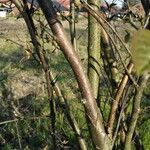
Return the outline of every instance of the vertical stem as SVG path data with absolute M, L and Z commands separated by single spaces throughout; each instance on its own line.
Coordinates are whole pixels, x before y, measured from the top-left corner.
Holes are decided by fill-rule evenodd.
M 98 94 L 98 90 L 100 77 L 100 26 L 96 19 L 89 13 L 88 20 L 88 27 L 89 25 L 88 32 L 88 76 L 92 89 L 93 90 L 95 99 L 97 99 Z M 99 10 L 100 2 L 99 0 L 88 0 L 88 3 L 92 6 L 94 10 Z
M 101 40 L 101 48 L 104 56 L 103 57 L 104 68 L 109 80 L 110 80 L 111 85 L 110 87 L 110 91 L 111 89 L 113 96 L 115 92 L 117 87 L 119 76 L 118 70 L 116 66 L 116 63 L 112 48 L 112 46 L 109 38 L 105 30 L 102 27 Z
M 111 137 L 112 137 L 113 127 L 114 121 L 115 123 L 116 112 L 118 108 L 118 105 L 124 90 L 129 78 L 128 75 L 125 74 L 119 86 L 114 99 L 113 103 L 111 107 L 111 110 L 109 115 L 108 124 L 108 132 L 110 136 Z M 132 62 L 131 64 L 130 62 L 128 66 L 127 69 L 128 67 L 128 72 L 131 73 L 133 66 Z
M 146 74 L 142 76 L 141 76 L 139 80 L 139 87 L 136 91 L 133 104 L 133 109 L 132 111 L 130 124 L 128 129 L 126 137 L 125 142 L 124 150 L 131 150 L 131 143 L 133 134 L 135 130 L 136 124 L 139 116 L 140 110 L 140 105 L 143 92 L 144 89 L 146 85 L 146 83 L 149 77 L 150 76 Z
M 15 123 L 17 135 L 18 138 L 19 148 L 22 149 L 22 147 L 20 135 L 18 127 L 18 121 L 15 122 Z
M 71 41 L 75 51 L 77 51 L 77 47 L 76 34 L 76 30 L 75 15 L 75 0 L 70 0 L 70 23 L 69 21 L 70 25 L 70 31 Z

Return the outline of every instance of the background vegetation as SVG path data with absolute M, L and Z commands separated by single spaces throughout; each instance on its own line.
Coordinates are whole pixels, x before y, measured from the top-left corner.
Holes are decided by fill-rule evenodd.
M 99 1 L 88 0 L 89 4 L 84 1 L 82 3 L 75 1 L 75 5 L 72 5 L 71 12 L 68 16 L 60 13 L 58 18 L 61 22 L 63 27 L 59 24 L 54 11 L 46 12 L 48 6 L 51 11 L 51 2 L 44 0 L 38 0 L 41 8 L 30 14 L 31 7 L 26 6 L 26 1 L 15 0 L 14 3 L 21 13 L 19 17 L 13 17 L 9 16 L 5 19 L 0 19 L 0 49 L 1 53 L 0 60 L 0 111 L 0 149 L 8 150 L 15 149 L 44 149 L 69 149 L 73 150 L 80 149 L 85 150 L 100 149 L 105 150 L 109 149 L 124 150 L 134 149 L 138 150 L 149 149 L 150 131 L 149 118 L 150 98 L 149 65 L 150 61 L 149 54 L 149 40 L 150 36 L 149 31 L 143 28 L 148 28 L 147 21 L 149 19 L 146 15 L 142 18 L 138 13 L 132 11 L 132 7 L 129 7 L 121 19 L 116 15 L 112 20 L 109 15 L 99 11 Z M 78 10 L 83 7 L 90 13 L 79 13 Z M 115 5 L 108 5 L 110 14 Z M 53 19 L 57 22 L 57 27 L 52 23 Z M 69 46 L 71 40 L 73 46 Z M 87 79 L 86 73 L 89 79 Z

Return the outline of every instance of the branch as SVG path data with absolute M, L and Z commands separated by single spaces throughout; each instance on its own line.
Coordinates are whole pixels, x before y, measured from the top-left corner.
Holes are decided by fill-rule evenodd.
M 124 150 L 130 150 L 131 148 L 131 144 L 132 138 L 136 125 L 139 115 L 140 111 L 140 105 L 142 97 L 143 91 L 146 85 L 148 78 L 149 80 L 150 75 L 146 74 L 142 76 L 141 76 L 139 80 L 139 87 L 136 91 L 133 104 L 133 108 L 131 118 L 130 124 L 128 129 L 125 141 L 125 145 Z
M 110 133 L 110 137 L 112 137 L 112 135 L 113 125 L 115 120 L 116 114 L 116 110 L 117 112 L 119 102 L 122 96 L 124 90 L 129 78 L 128 79 L 128 75 L 125 74 L 120 84 L 115 96 L 113 103 L 111 107 L 111 110 L 109 115 L 108 124 L 108 130 L 107 128 L 109 135 Z M 129 73 L 131 73 L 133 66 L 133 65 L 134 64 L 130 63 L 127 68 L 128 68 Z
M 40 59 L 43 69 L 45 73 L 45 75 L 47 86 L 48 95 L 50 99 L 50 102 L 51 112 L 53 112 L 53 117 L 52 115 L 51 120 L 53 128 L 53 135 L 54 137 L 55 136 L 54 131 L 55 133 L 55 113 L 53 109 L 54 109 L 53 103 L 51 99 L 53 95 L 51 95 L 52 90 L 54 90 L 62 105 L 62 102 L 64 105 L 65 101 L 64 96 L 63 96 L 61 91 L 57 83 L 53 83 L 54 79 L 52 72 L 50 72 L 48 64 L 46 60 L 45 54 L 44 53 L 39 40 L 39 36 L 36 31 L 34 23 L 30 15 L 26 12 L 24 12 L 23 15 L 24 19 L 26 23 L 31 37 L 33 46 L 34 46 L 37 53 Z M 81 150 L 87 150 L 85 142 L 82 136 L 81 137 L 81 132 L 79 127 L 74 117 L 70 111 L 69 110 L 67 105 L 65 105 L 65 113 L 66 111 L 68 121 L 73 129 L 74 132 L 77 137 Z M 15 3 L 17 1 L 14 1 L 14 2 L 21 13 L 23 10 L 19 3 Z
M 43 0 L 38 0 L 38 1 L 43 12 L 50 26 L 53 33 L 57 39 L 57 42 L 65 56 L 71 66 L 74 73 L 78 82 L 79 87 L 82 92 L 84 100 L 83 105 L 84 103 L 87 118 L 93 140 L 95 144 L 97 149 L 105 149 L 105 150 L 109 149 L 109 141 L 106 134 L 104 127 L 103 120 L 101 112 L 100 112 L 95 99 L 91 88 L 87 77 L 84 72 L 81 61 L 80 60 L 73 48 L 70 42 L 67 38 L 65 34 L 65 32 L 62 26 L 58 20 L 56 16 L 56 14 L 53 8 L 52 3 L 51 1 Z
M 26 117 L 17 119 L 2 121 L 4 122 L 0 122 L 0 125 L 4 125 L 10 123 L 14 123 L 19 121 L 30 120 L 35 120 L 47 118 L 50 116 L 40 116 L 34 117 L 36 116 L 32 117 Z
M 130 84 L 127 88 L 127 89 L 125 92 L 124 91 L 125 95 L 123 99 L 122 106 L 121 104 L 121 109 L 118 113 L 119 116 L 116 123 L 116 128 L 113 135 L 112 145 L 112 149 L 114 145 L 118 134 L 119 128 L 119 127 L 122 128 L 120 132 L 124 132 L 123 127 L 124 129 L 123 125 L 124 127 L 125 125 L 123 120 L 125 119 L 123 118 L 125 114 L 124 113 L 125 106 L 127 102 L 128 98 L 127 100 L 127 96 L 129 95 L 130 88 Z M 119 123 L 121 123 L 122 120 L 122 127 L 121 124 Z M 122 140 L 121 142 L 123 142 Z M 121 138 L 121 135 L 120 136 Z M 123 141 L 123 138 L 122 139 Z

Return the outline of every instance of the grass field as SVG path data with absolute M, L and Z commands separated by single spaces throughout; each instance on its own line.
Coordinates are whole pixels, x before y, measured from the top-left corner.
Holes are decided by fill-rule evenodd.
M 48 117 L 50 112 L 49 107 L 49 101 L 47 96 L 45 78 L 41 66 L 32 57 L 27 60 L 26 54 L 26 50 L 31 42 L 26 26 L 22 18 L 17 19 L 13 17 L 9 17 L 4 19 L 0 18 L 0 104 L 1 102 L 0 109 L 3 113 L 0 114 L 0 149 L 8 150 L 17 149 L 23 149 L 28 150 L 33 149 L 46 150 L 52 145 L 51 141 L 50 122 Z M 61 51 L 54 46 L 51 41 L 45 45 L 45 52 L 49 62 L 50 68 L 56 78 L 57 82 L 65 95 L 66 95 L 70 108 L 74 115 L 89 146 L 89 150 L 92 150 L 91 145 L 91 141 L 88 137 L 84 114 L 84 109 L 81 103 L 81 95 L 73 73 L 70 67 L 64 57 Z M 77 150 L 77 148 L 75 136 L 66 118 L 62 112 L 62 109 L 58 106 L 56 116 L 57 117 L 56 126 L 57 133 L 56 131 L 57 142 L 60 148 L 65 149 Z M 83 63 L 86 73 L 87 65 L 87 36 L 88 38 L 87 29 L 87 19 L 81 17 L 76 24 L 77 28 L 77 41 L 79 57 Z M 122 37 L 124 39 L 125 30 L 132 31 L 131 36 L 134 30 L 128 23 L 116 22 L 115 25 L 118 32 Z M 64 27 L 69 38 L 69 25 L 67 21 L 61 21 Z M 149 135 L 148 132 L 141 139 L 146 142 L 144 144 L 149 146 L 148 143 Z M 145 124 L 149 131 L 148 121 L 140 127 L 140 134 L 146 130 L 143 130 Z M 104 100 L 109 99 L 104 86 L 102 93 L 104 96 Z M 108 113 L 108 110 L 104 110 L 104 115 Z M 21 121 L 14 121 L 17 117 Z M 56 107 L 58 102 L 56 97 Z M 104 80 L 102 76 L 102 83 Z M 8 120 L 11 122 L 4 122 Z M 149 117 L 147 112 L 147 118 Z
M 30 43 L 30 38 L 25 24 L 22 18 L 18 19 L 11 17 L 4 19 L 0 18 L 0 76 L 0 100 L 1 104 L 0 109 L 5 112 L 0 115 L 0 122 L 8 120 L 13 120 L 17 117 L 22 118 L 27 118 L 15 123 L 16 122 L 5 123 L 0 130 L 0 148 L 9 150 L 14 149 L 18 149 L 22 148 L 27 149 L 42 149 L 48 145 L 46 144 L 51 145 L 49 126 L 49 119 L 45 116 L 49 115 L 49 102 L 47 96 L 44 74 L 42 70 L 40 65 L 32 58 L 26 60 L 26 54 L 25 49 L 28 48 L 27 43 Z M 76 93 L 79 93 L 78 87 L 71 69 L 60 50 L 56 49 L 54 52 L 54 47 L 51 43 L 48 45 L 46 45 L 46 49 L 47 57 L 49 60 L 50 68 L 53 72 L 54 76 L 56 76 L 61 89 L 66 89 L 63 91 L 67 96 L 68 102 L 72 111 L 73 111 L 78 123 L 82 126 L 83 132 L 86 127 L 83 118 L 83 109 L 79 101 L 81 95 Z M 68 139 L 74 143 L 75 141 L 73 133 L 62 113 L 57 113 L 57 121 L 56 123 L 58 135 L 57 138 L 59 145 L 67 149 L 71 146 L 66 142 L 63 146 L 62 142 Z M 81 58 L 84 64 L 86 61 L 85 53 L 87 46 L 87 30 L 85 30 L 87 26 L 87 21 L 81 21 L 80 26 L 77 31 L 78 44 L 80 45 L 79 50 Z M 67 22 L 63 21 L 67 34 L 68 34 L 69 27 Z M 77 149 L 76 145 L 72 145 L 72 149 Z M 36 117 L 35 121 L 30 118 Z M 67 137 L 64 137 L 66 133 Z M 60 111 L 58 107 L 58 112 Z

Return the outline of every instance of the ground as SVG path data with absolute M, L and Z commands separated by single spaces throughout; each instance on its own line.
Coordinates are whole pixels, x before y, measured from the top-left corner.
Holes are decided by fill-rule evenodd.
M 4 84 L 5 88 L 11 91 L 13 95 L 14 99 L 21 99 L 26 96 L 34 94 L 39 96 L 43 96 L 46 94 L 45 89 L 45 83 L 44 76 L 42 70 L 40 66 L 33 58 L 27 59 L 26 54 L 26 50 L 29 46 L 29 42 L 31 46 L 32 45 L 24 20 L 21 18 L 11 17 L 6 18 L 0 18 L 0 50 L 1 54 L 0 59 L 0 81 Z M 55 47 L 52 43 L 48 43 L 46 47 L 47 56 L 49 60 L 50 66 L 55 76 L 59 76 L 58 81 L 66 88 L 72 88 L 72 82 L 74 82 L 74 77 L 71 69 L 68 65 L 63 56 L 60 50 L 56 49 L 54 52 Z M 77 29 L 76 33 L 78 49 L 79 56 L 84 64 L 86 65 L 87 59 L 87 52 L 86 54 L 87 48 L 87 21 L 84 17 L 80 17 L 77 23 L 76 22 Z M 129 24 L 124 25 L 124 27 L 121 22 L 118 25 L 116 22 L 116 29 L 125 32 L 125 30 L 131 30 Z M 62 20 L 62 23 L 66 31 L 69 39 L 69 22 Z M 1 99 L 3 97 L 2 92 L 2 85 L 0 95 Z
M 38 80 L 35 78 L 40 77 L 36 75 L 39 74 L 37 70 L 37 69 L 40 70 L 38 66 L 34 60 L 33 59 L 27 60 L 26 59 L 26 53 L 25 49 L 28 48 L 28 44 L 26 44 L 30 41 L 29 37 L 30 38 L 25 24 L 23 19 L 21 18 L 18 19 L 14 17 L 10 17 L 8 18 L 0 18 L 0 46 L 1 55 L 0 64 L 1 74 L 3 74 L 3 72 L 7 72 L 10 76 L 8 77 L 8 81 L 16 83 L 15 87 L 11 89 L 18 89 L 16 88 L 17 86 L 20 90 L 20 86 L 25 86 L 25 84 L 28 88 L 28 84 L 32 83 L 31 84 L 31 89 L 35 89 L 32 86 L 36 87 L 34 86 L 36 85 L 32 85 L 33 83 L 29 82 L 31 81 Z M 82 46 L 79 47 L 81 53 L 85 52 L 86 46 L 86 42 L 84 37 L 85 35 L 87 39 L 87 30 L 85 30 L 87 26 L 87 22 L 83 21 L 80 21 L 80 27 L 77 32 L 78 44 Z M 69 27 L 68 22 L 64 21 L 62 21 L 65 28 L 68 33 L 68 31 Z M 22 97 L 24 92 L 18 91 L 14 93 L 21 93 L 17 95 L 19 99 L 21 94 Z M 58 63 L 62 62 L 58 59 Z M 56 67 L 56 64 L 51 64 L 53 65 Z M 54 47 L 50 48 L 54 50 Z M 82 39 L 83 37 L 84 41 L 80 39 Z M 45 82 L 43 81 L 38 81 L 41 82 Z M 21 81 L 18 79 L 22 79 Z M 18 82 L 22 82 L 22 83 L 18 83 Z M 27 82 L 26 84 L 23 83 Z M 69 33 L 68 36 L 70 36 Z M 40 73 L 41 75 L 41 70 Z M 25 87 L 26 90 L 28 91 Z M 30 87 L 29 90 L 30 92 Z
M 47 96 L 44 74 L 40 66 L 32 57 L 28 59 L 26 56 L 26 50 L 31 43 L 29 35 L 25 24 L 22 18 L 8 17 L 10 18 L 0 18 L 0 86 L 0 109 L 3 113 L 0 114 L 0 124 L 4 121 L 16 118 L 20 118 L 24 117 L 22 122 L 18 122 L 15 124 L 8 123 L 4 124 L 0 130 L 0 148 L 7 145 L 11 147 L 5 149 L 21 149 L 21 147 L 25 147 L 25 149 L 32 149 L 32 145 L 36 149 L 39 144 L 42 148 L 47 146 L 47 143 L 50 142 L 49 137 L 49 119 L 46 119 L 49 114 L 49 100 Z M 45 51 L 47 55 L 49 62 L 50 66 L 50 70 L 53 71 L 55 78 L 63 91 L 67 96 L 68 102 L 72 102 L 70 106 L 78 122 L 83 129 L 83 133 L 87 134 L 83 115 L 83 107 L 78 103 L 81 98 L 78 87 L 71 69 L 60 50 L 59 49 L 53 50 L 55 49 L 54 44 L 50 43 L 45 46 Z M 79 18 L 79 22 L 76 23 L 77 27 L 77 41 L 79 57 L 85 66 L 87 62 L 87 19 Z M 68 127 L 68 123 L 64 117 L 64 113 L 58 113 L 57 116 L 57 124 L 56 122 L 58 128 L 57 133 L 57 140 L 63 142 L 57 142 L 60 144 L 67 141 L 67 137 L 72 143 L 75 143 L 73 136 L 72 130 Z M 119 34 L 125 35 L 121 33 L 129 32 L 134 30 L 128 23 L 120 22 L 115 22 L 116 29 L 119 30 Z M 62 21 L 63 26 L 64 26 L 69 38 L 69 26 L 67 21 Z M 77 147 L 73 144 L 72 148 L 77 149 Z M 31 117 L 36 117 L 33 121 L 27 119 L 34 119 Z M 15 131 L 17 127 L 19 127 L 19 131 Z M 61 130 L 61 133 L 59 129 L 63 129 L 63 133 Z M 86 142 L 90 143 L 90 140 Z M 123 40 L 125 38 L 122 36 Z M 42 117 L 42 119 L 37 117 Z
M 0 22 L 1 22 L 0 27 L 0 52 L 1 50 L 0 68 L 1 78 L 0 76 L 1 81 L 7 77 L 7 82 L 4 83 L 8 86 L 7 88 L 11 89 L 15 99 L 19 99 L 36 91 L 38 92 L 36 88 L 36 85 L 38 85 L 41 92 L 41 94 L 43 90 L 41 90 L 43 86 L 42 83 L 44 80 L 40 74 L 40 79 L 38 73 L 31 64 L 32 63 L 37 63 L 32 60 L 27 60 L 23 59 L 25 56 L 25 50 L 27 42 L 27 40 L 29 40 L 27 29 L 23 20 L 21 19 L 11 18 L 7 18 L 5 19 L 1 19 Z
M 14 17 L 9 17 L 7 18 L 0 18 L 0 85 L 0 104 L 1 102 L 0 110 L 4 112 L 0 116 L 0 122 L 2 125 L 4 121 L 4 125 L 0 129 L 0 148 L 11 149 L 20 149 L 22 146 L 26 149 L 30 149 L 30 146 L 36 148 L 38 144 L 42 147 L 47 147 L 47 141 L 50 142 L 49 137 L 49 131 L 47 131 L 49 124 L 49 119 L 45 116 L 49 115 L 49 100 L 47 96 L 46 86 L 45 81 L 45 77 L 40 65 L 32 58 L 28 59 L 26 57 L 26 50 L 31 43 L 30 37 L 23 19 Z M 75 116 L 78 116 L 78 121 L 82 116 L 80 113 L 83 109 L 80 104 L 77 104 L 77 100 L 79 100 L 79 92 L 78 87 L 71 69 L 60 50 L 55 49 L 54 45 L 51 42 L 45 46 L 46 50 L 47 56 L 49 60 L 50 68 L 57 80 L 57 81 L 66 94 L 69 101 L 71 101 L 71 109 L 78 109 L 78 112 L 75 111 Z M 87 48 L 86 39 L 87 41 L 87 21 L 85 19 L 76 24 L 80 26 L 77 31 L 78 46 L 81 56 L 82 62 L 86 61 L 85 58 L 85 52 Z M 6 120 L 12 120 L 15 118 L 30 118 L 31 120 L 26 119 L 18 125 L 19 130 L 17 133 L 16 130 L 15 123 L 5 123 Z M 58 114 L 57 118 L 58 118 L 57 124 L 58 128 L 62 128 L 62 123 L 64 127 L 66 123 L 66 119 L 63 119 L 63 114 Z M 67 140 L 62 134 L 64 134 L 58 130 L 58 134 L 57 138 L 59 144 L 61 145 L 64 139 Z M 69 26 L 67 21 L 62 20 L 62 23 L 65 28 L 68 37 L 70 36 L 68 32 L 69 30 Z M 62 130 L 68 132 L 68 136 L 73 140 L 72 131 L 70 133 L 70 127 Z M 20 133 L 21 139 L 21 144 L 19 144 L 20 139 L 17 138 Z M 32 120 L 33 117 L 37 118 L 38 122 Z M 41 123 L 39 118 L 42 117 L 43 121 Z M 85 123 L 82 120 L 83 128 Z M 40 129 L 43 125 L 45 129 Z M 71 146 L 76 148 L 76 145 Z M 41 130 L 36 133 L 37 130 Z M 48 134 L 48 136 L 43 136 Z

